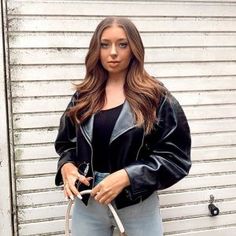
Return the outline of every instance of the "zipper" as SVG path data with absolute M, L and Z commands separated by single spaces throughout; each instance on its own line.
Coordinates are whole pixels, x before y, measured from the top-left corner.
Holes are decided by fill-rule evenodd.
M 93 149 L 91 143 L 88 138 L 86 133 L 84 131 L 80 125 L 80 129 L 82 133 L 90 147 L 91 151 L 91 166 L 93 178 L 92 181 L 92 189 L 94 186 L 94 179 L 95 179 L 93 167 Z M 87 166 L 85 169 L 88 173 L 89 167 L 89 162 Z
M 89 169 L 89 163 L 86 163 L 86 167 L 84 171 L 84 176 L 87 176 Z
M 136 157 L 136 161 L 137 161 L 139 154 L 144 142 L 144 138 L 145 136 L 143 131 L 142 141 L 140 146 L 137 152 Z

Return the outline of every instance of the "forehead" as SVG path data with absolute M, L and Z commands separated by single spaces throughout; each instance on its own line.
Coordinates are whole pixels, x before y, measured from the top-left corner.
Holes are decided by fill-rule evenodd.
M 101 36 L 101 40 L 114 40 L 123 39 L 127 39 L 127 38 L 126 34 L 122 27 L 115 24 L 113 24 L 113 25 L 107 28 L 102 32 Z

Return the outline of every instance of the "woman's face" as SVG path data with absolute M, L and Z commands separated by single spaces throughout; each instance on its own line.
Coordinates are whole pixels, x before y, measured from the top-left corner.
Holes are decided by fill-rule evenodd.
M 103 67 L 108 71 L 109 75 L 116 75 L 123 76 L 125 77 L 132 54 L 131 51 L 125 31 L 120 27 L 116 25 L 113 25 L 113 26 L 106 28 L 103 32 L 101 36 L 100 55 L 100 60 L 102 64 Z

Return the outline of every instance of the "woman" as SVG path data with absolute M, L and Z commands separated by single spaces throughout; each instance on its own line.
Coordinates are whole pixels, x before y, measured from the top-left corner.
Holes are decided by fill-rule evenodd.
M 191 143 L 189 127 L 182 108 L 173 96 L 166 90 L 162 84 L 148 74 L 144 68 L 144 47 L 138 31 L 132 22 L 126 18 L 110 17 L 103 20 L 97 27 L 92 37 L 85 62 L 86 68 L 86 75 L 84 81 L 78 85 L 66 111 L 61 118 L 59 130 L 55 145 L 56 151 L 60 156 L 56 178 L 56 185 L 64 184 L 64 190 L 65 196 L 72 199 L 77 196 L 72 218 L 72 235 L 105 236 L 111 235 L 114 224 L 114 220 L 107 210 L 107 204 L 111 203 L 115 206 L 129 236 L 159 236 L 163 234 L 158 198 L 155 191 L 168 188 L 187 175 L 191 166 L 190 155 L 190 149 Z M 91 196 L 82 198 L 79 191 L 92 188 Z

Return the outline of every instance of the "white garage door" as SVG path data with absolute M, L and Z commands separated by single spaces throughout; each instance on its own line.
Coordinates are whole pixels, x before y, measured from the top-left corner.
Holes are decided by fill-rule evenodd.
M 17 235 L 63 235 L 65 206 L 64 198 L 60 189 L 54 186 L 54 176 L 56 169 L 57 156 L 52 145 L 56 136 L 60 116 L 73 92 L 71 83 L 82 79 L 84 75 L 84 59 L 92 32 L 101 19 L 109 15 L 123 15 L 132 19 L 141 33 L 146 49 L 146 67 L 149 72 L 160 79 L 169 88 L 182 104 L 190 123 L 193 140 L 193 148 L 192 152 L 193 166 L 189 176 L 174 186 L 160 193 L 161 209 L 164 222 L 165 235 L 196 236 L 230 236 L 236 234 L 236 3 L 232 1 L 176 1 L 49 1 L 45 0 L 17 1 L 7 0 L 7 26 L 9 65 L 8 92 L 11 97 L 10 123 L 12 127 L 12 148 L 11 157 L 14 161 L 13 171 L 15 187 L 15 202 Z M 214 195 L 221 214 L 214 218 L 209 216 L 208 203 L 210 194 Z

